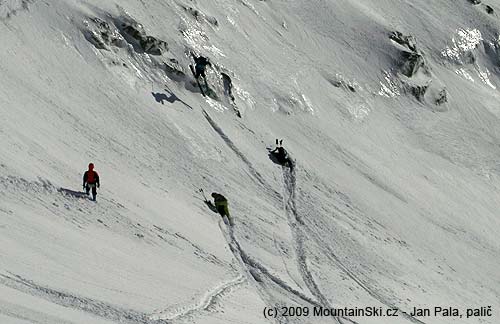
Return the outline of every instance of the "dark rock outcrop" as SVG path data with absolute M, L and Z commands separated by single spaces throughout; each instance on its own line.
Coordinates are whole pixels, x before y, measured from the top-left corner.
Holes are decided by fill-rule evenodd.
M 84 31 L 84 35 L 87 40 L 93 44 L 96 48 L 108 50 L 112 46 L 123 48 L 126 44 L 125 40 L 115 27 L 100 18 L 95 17 L 90 19 L 90 21 L 86 21 L 85 23 L 88 30 Z
M 401 73 L 408 77 L 412 77 L 413 76 L 417 73 L 419 69 L 425 66 L 425 62 L 423 56 L 420 54 L 416 52 L 402 52 L 402 56 L 404 60 L 404 61 L 401 67 Z
M 121 28 L 122 32 L 129 43 L 131 43 L 139 46 L 141 50 L 148 54 L 155 55 L 161 55 L 168 51 L 168 43 L 152 36 L 148 36 L 144 30 L 143 26 L 137 23 L 133 22 L 121 22 Z
M 413 52 L 417 52 L 417 50 L 416 41 L 414 37 L 409 35 L 407 36 L 398 31 L 394 31 L 389 37 L 390 39 L 403 46 L 407 48 L 411 51 Z
M 448 102 L 447 96 L 447 92 L 446 89 L 442 89 L 444 90 L 441 90 L 435 102 L 436 105 L 441 105 L 447 102 Z

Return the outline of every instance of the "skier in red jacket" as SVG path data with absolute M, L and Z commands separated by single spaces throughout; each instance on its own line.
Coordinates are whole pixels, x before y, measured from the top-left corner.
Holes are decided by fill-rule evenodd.
M 95 189 L 100 187 L 99 177 L 98 173 L 94 170 L 94 165 L 93 163 L 89 163 L 87 172 L 86 170 L 83 176 L 83 187 L 85 190 L 87 195 L 89 194 L 91 187 L 92 189 L 92 200 L 96 202 L 97 189 Z

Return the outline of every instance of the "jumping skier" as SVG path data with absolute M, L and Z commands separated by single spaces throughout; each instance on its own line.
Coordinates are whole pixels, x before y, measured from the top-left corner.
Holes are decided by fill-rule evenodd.
M 97 190 L 100 186 L 99 177 L 98 173 L 94 170 L 94 164 L 89 162 L 88 169 L 84 174 L 83 177 L 83 187 L 87 195 L 89 195 L 90 189 L 92 189 L 92 201 L 96 201 Z

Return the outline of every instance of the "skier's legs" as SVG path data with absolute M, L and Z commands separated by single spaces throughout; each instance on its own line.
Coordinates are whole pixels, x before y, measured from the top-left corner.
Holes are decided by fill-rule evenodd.
M 90 189 L 89 184 L 86 184 L 85 189 L 87 195 L 89 195 Z
M 227 216 L 226 213 L 225 206 L 221 205 L 217 205 L 216 208 L 217 206 L 217 210 L 219 214 L 223 217 L 223 216 Z
M 96 200 L 97 190 L 96 191 L 96 187 L 95 184 L 92 188 L 92 193 L 94 202 Z
M 197 65 L 195 68 L 195 78 L 197 79 L 201 76 L 205 78 L 205 72 L 203 68 Z

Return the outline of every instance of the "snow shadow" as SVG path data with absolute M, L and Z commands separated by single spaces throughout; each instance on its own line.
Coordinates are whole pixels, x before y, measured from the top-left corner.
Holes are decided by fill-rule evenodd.
M 77 198 L 88 198 L 88 196 L 86 193 L 86 192 L 79 191 L 75 191 L 70 189 L 62 188 L 62 187 L 58 189 L 58 192 L 62 193 L 68 196 L 71 196 Z
M 177 101 L 181 102 L 183 104 L 188 107 L 188 108 L 193 109 L 190 105 L 185 102 L 178 97 L 172 92 L 166 89 L 164 90 L 168 92 L 168 96 L 166 93 L 155 92 L 151 92 L 152 96 L 154 97 L 155 101 L 164 105 L 165 101 L 172 104 L 173 103 Z

